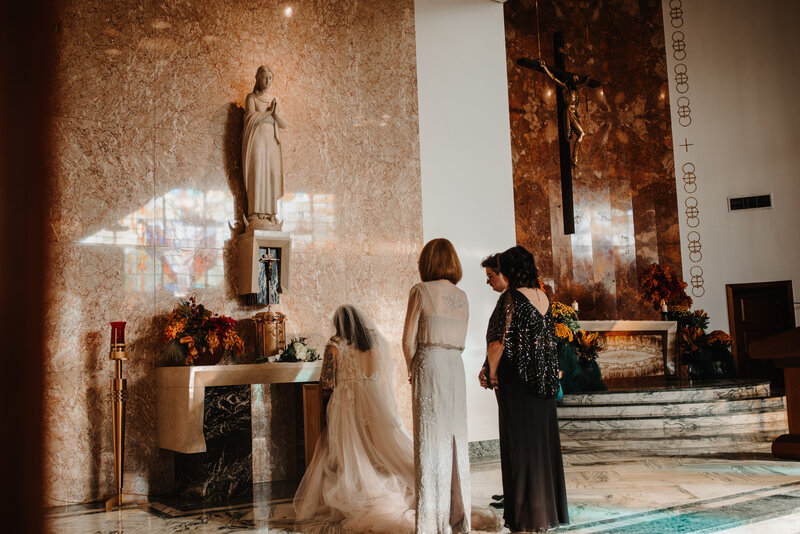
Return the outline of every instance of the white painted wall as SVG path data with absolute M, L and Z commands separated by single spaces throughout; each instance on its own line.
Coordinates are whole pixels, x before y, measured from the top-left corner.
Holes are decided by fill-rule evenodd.
M 663 6 L 681 233 L 684 277 L 690 281 L 692 266 L 702 266 L 705 295 L 695 299 L 695 307 L 705 309 L 710 316 L 712 329 L 728 330 L 725 284 L 792 279 L 795 301 L 800 300 L 800 121 L 800 40 L 797 35 L 800 24 L 800 2 L 792 0 L 663 0 Z M 697 263 L 690 262 L 687 236 L 693 229 L 688 227 L 683 207 L 688 194 L 684 189 L 682 165 L 691 161 L 695 167 L 700 225 L 695 229 L 701 235 L 702 259 Z M 728 212 L 727 197 L 772 193 L 774 209 Z M 679 62 L 674 56 L 672 48 L 674 28 L 670 8 L 677 6 L 683 10 L 681 30 L 685 36 L 686 58 Z M 678 99 L 683 96 L 689 99 L 692 122 L 687 128 L 678 123 Z M 685 64 L 688 77 L 688 90 L 682 94 L 676 92 L 675 69 L 679 63 Z M 681 145 L 686 141 L 693 144 L 688 151 Z
M 459 285 L 467 294 L 470 301 L 470 321 L 464 358 L 467 377 L 470 442 L 498 438 L 497 411 L 494 395 L 478 386 L 477 375 L 485 356 L 485 332 L 489 316 L 498 296 L 485 283 L 485 275 L 479 264 L 485 256 L 515 245 L 514 209 L 503 9 L 502 4 L 486 0 L 415 0 L 416 42 L 424 240 L 447 237 L 457 248 L 465 275 Z

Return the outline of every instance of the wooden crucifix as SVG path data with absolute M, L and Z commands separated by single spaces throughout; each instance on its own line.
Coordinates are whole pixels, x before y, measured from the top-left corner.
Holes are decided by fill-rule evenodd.
M 280 263 L 279 253 L 277 249 L 274 257 L 268 247 L 265 252 L 259 259 L 260 263 L 266 264 L 265 272 L 266 294 L 262 294 L 264 288 L 259 287 L 259 303 L 267 304 L 269 310 L 272 304 L 278 303 L 277 291 L 278 287 L 278 280 L 279 272 L 273 271 L 273 263 Z M 266 302 L 261 301 L 265 297 Z
M 572 179 L 573 169 L 578 169 L 578 159 L 584 134 L 578 113 L 578 106 L 580 98 L 580 89 L 585 86 L 592 87 L 601 86 L 600 82 L 588 76 L 575 74 L 566 70 L 566 56 L 563 51 L 564 47 L 564 32 L 560 31 L 554 34 L 554 66 L 549 68 L 543 60 L 524 58 L 517 60 L 517 65 L 544 73 L 557 85 L 557 105 L 561 185 L 562 193 L 562 208 L 565 235 L 574 234 L 574 209 Z M 569 140 L 574 137 L 572 148 Z

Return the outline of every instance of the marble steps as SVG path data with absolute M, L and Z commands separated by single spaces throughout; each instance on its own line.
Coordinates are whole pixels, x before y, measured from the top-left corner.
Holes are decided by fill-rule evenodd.
M 561 427 L 560 432 L 562 437 L 577 437 L 581 439 L 610 440 L 645 439 L 668 439 L 680 437 L 703 437 L 727 434 L 749 435 L 755 432 L 766 432 L 778 435 L 788 432 L 787 424 L 785 418 L 776 417 L 769 421 L 759 423 L 730 425 L 717 422 L 714 424 L 706 423 L 702 426 L 692 426 L 679 424 L 647 427 L 630 427 L 620 426 L 613 428 L 588 428 Z
M 765 397 L 770 396 L 770 388 L 769 381 L 749 383 L 733 386 L 727 385 L 711 386 L 686 389 L 675 388 L 644 391 L 619 391 L 570 394 L 564 395 L 561 406 L 581 406 L 589 404 L 609 405 L 618 404 L 655 404 L 681 402 L 692 402 Z
M 686 401 L 656 404 L 652 403 L 638 404 L 635 400 L 631 403 L 603 404 L 559 405 L 558 410 L 559 419 L 588 419 L 611 418 L 615 419 L 626 418 L 697 416 L 713 416 L 734 413 L 757 413 L 784 410 L 784 397 L 775 396 L 771 397 L 724 399 L 709 401 Z
M 718 434 L 714 436 L 674 437 L 659 439 L 635 438 L 631 437 L 616 439 L 598 439 L 570 437 L 562 434 L 561 446 L 564 453 L 594 452 L 618 450 L 647 452 L 647 454 L 664 455 L 696 454 L 700 451 L 710 453 L 751 452 L 768 452 L 772 441 L 783 432 L 777 431 L 765 431 L 746 434 Z
M 667 388 L 648 391 L 619 391 L 565 396 L 558 408 L 559 424 L 564 451 L 572 454 L 622 451 L 658 455 L 690 455 L 744 453 L 768 453 L 772 440 L 788 431 L 784 397 L 771 395 L 768 382 L 740 382 L 696 388 Z
M 559 413 L 559 424 L 562 431 L 581 431 L 629 429 L 681 429 L 685 431 L 693 431 L 701 433 L 711 433 L 718 432 L 721 427 L 729 430 L 734 427 L 753 428 L 764 428 L 782 427 L 786 425 L 786 414 L 781 405 L 780 409 L 732 413 L 709 416 L 705 415 L 683 416 L 663 416 L 632 418 L 569 418 Z

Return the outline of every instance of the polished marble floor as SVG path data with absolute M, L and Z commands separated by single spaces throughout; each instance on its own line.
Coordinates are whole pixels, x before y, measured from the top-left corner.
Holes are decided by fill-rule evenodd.
M 580 534 L 597 533 L 655 534 L 668 533 L 800 533 L 800 462 L 775 460 L 765 450 L 745 454 L 668 457 L 642 455 L 638 452 L 564 455 L 571 523 L 554 531 Z M 292 532 L 340 533 L 335 525 L 318 524 L 295 526 L 292 521 L 290 496 L 293 488 L 284 485 L 257 487 L 255 502 L 245 502 L 222 508 L 200 509 L 189 504 L 161 499 L 129 509 L 107 513 L 95 506 L 88 505 L 50 509 L 47 515 L 48 531 L 53 533 L 100 534 L 189 533 Z M 496 458 L 472 464 L 473 503 L 487 504 L 492 494 L 500 492 L 500 468 Z

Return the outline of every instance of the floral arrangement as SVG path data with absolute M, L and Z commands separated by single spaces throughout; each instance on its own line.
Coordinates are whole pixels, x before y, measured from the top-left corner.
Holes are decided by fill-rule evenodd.
M 575 342 L 574 344 L 578 355 L 583 358 L 591 360 L 595 360 L 601 347 L 601 343 L 599 334 L 595 332 L 588 332 L 584 330 L 580 330 L 574 335 Z
M 162 354 L 164 361 L 167 365 L 193 365 L 202 354 L 217 351 L 221 346 L 226 356 L 238 356 L 244 353 L 244 344 L 236 330 L 237 321 L 231 318 L 212 313 L 201 304 L 197 304 L 193 296 L 187 300 L 181 301 L 171 313 L 165 331 L 165 336 L 167 344 Z
M 667 319 L 678 322 L 678 343 L 682 362 L 688 365 L 688 374 L 694 379 L 733 378 L 737 375 L 730 348 L 732 344 L 731 336 L 720 330 L 716 330 L 710 333 L 706 333 L 710 319 L 703 309 L 691 311 L 687 305 L 669 305 L 667 315 Z
M 580 326 L 578 322 L 578 316 L 576 311 L 572 307 L 557 301 L 552 303 L 551 308 L 553 318 L 556 324 L 560 323 L 568 327 L 573 333 L 579 330 Z
M 682 352 L 692 354 L 701 351 L 704 346 L 706 346 L 706 336 L 702 328 L 694 326 L 689 326 L 684 328 L 680 328 L 678 334 L 679 341 L 681 346 Z
M 561 322 L 555 322 L 555 334 L 557 339 L 561 341 L 573 342 L 574 338 L 573 331 L 565 324 Z
M 730 336 L 723 331 L 719 330 L 715 330 L 708 334 L 706 338 L 706 341 L 709 347 L 713 349 L 726 349 L 732 346 L 732 340 Z
M 653 263 L 641 276 L 640 283 L 645 299 L 651 302 L 656 310 L 660 310 L 662 300 L 670 305 L 674 305 L 691 306 L 692 300 L 685 292 L 687 284 L 681 280 L 669 266 L 662 266 L 657 263 Z
M 587 391 L 602 391 L 607 389 L 602 379 L 600 370 L 596 360 L 600 347 L 600 338 L 598 334 L 582 330 L 578 321 L 578 313 L 570 306 L 554 300 L 551 305 L 551 311 L 554 321 L 555 333 L 558 349 L 559 369 L 563 374 L 560 383 L 565 394 Z
M 690 311 L 688 306 L 680 305 L 670 305 L 668 308 L 668 320 L 676 321 L 680 324 L 688 324 L 692 312 Z
M 319 359 L 319 355 L 316 349 L 309 347 L 305 337 L 293 338 L 280 355 L 269 357 L 258 358 L 255 363 L 274 362 L 311 362 Z
M 700 309 L 694 311 L 688 318 L 690 326 L 702 329 L 704 331 L 708 328 L 709 318 L 707 314 L 704 310 Z
M 278 361 L 285 362 L 309 362 L 317 360 L 319 357 L 316 350 L 308 346 L 305 337 L 301 337 L 291 340 L 286 349 L 281 354 Z

